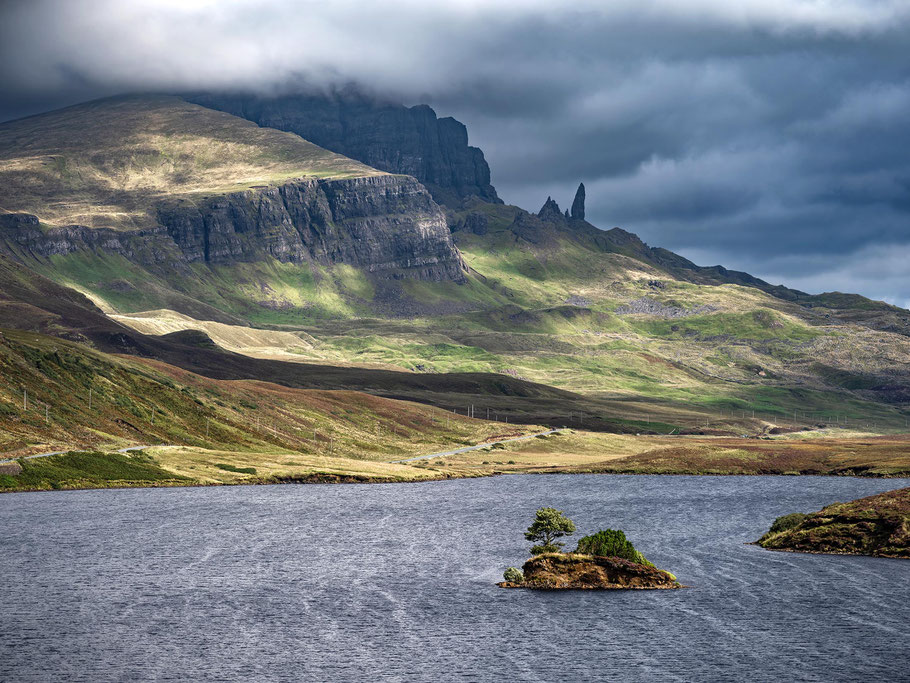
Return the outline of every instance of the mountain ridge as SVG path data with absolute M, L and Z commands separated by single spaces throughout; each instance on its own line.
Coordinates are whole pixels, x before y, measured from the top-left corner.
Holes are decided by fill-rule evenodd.
M 1 251 L 24 267 L 80 292 L 124 322 L 140 320 L 142 329 L 168 332 L 156 337 L 88 315 L 102 329 L 78 331 L 78 312 L 65 317 L 31 305 L 24 289 L 6 304 L 8 325 L 26 324 L 63 336 L 73 333 L 109 352 L 142 355 L 221 379 L 264 377 L 306 388 L 355 388 L 458 410 L 479 404 L 518 421 L 624 431 L 678 430 L 707 422 L 704 414 L 741 417 L 747 430 L 765 430 L 759 420 L 746 420 L 746 407 L 772 420 L 807 411 L 829 411 L 897 423 L 907 399 L 907 312 L 857 297 L 815 296 L 770 285 L 748 275 L 716 267 L 704 268 L 619 228 L 604 231 L 584 220 L 583 193 L 577 193 L 572 212 L 563 212 L 551 198 L 539 214 L 470 194 L 439 207 L 415 178 L 369 170 L 347 178 L 303 177 L 296 173 L 258 186 L 206 194 L 185 193 L 183 184 L 154 202 L 156 227 L 142 230 L 55 227 L 19 214 L 0 218 Z M 173 331 L 182 318 L 168 311 L 239 327 L 250 326 L 302 334 L 313 342 L 286 349 L 278 360 L 224 352 L 197 330 Z M 213 110 L 221 131 L 250 131 L 253 123 Z M 171 177 L 167 159 L 159 155 L 141 165 L 173 183 L 193 182 Z M 205 108 L 174 98 L 172 107 L 207 118 Z M 317 163 L 349 164 L 307 146 Z M 284 142 L 292 134 L 256 128 L 255 134 Z M 179 143 L 180 127 L 160 134 Z M 393 374 L 366 372 L 364 368 L 394 368 Z M 105 178 L 122 176 L 108 163 Z M 155 310 L 169 319 L 157 328 Z M 58 201 L 73 189 L 62 184 Z M 64 145 L 53 156 L 70 154 Z M 186 152 L 200 160 L 196 146 Z M 167 241 L 170 251 L 154 247 Z
M 185 95 L 188 101 L 235 115 L 263 126 L 291 132 L 324 148 L 357 160 L 380 170 L 414 176 L 427 187 L 439 203 L 456 203 L 467 196 L 475 195 L 492 202 L 500 201 L 490 181 L 490 169 L 481 150 L 468 145 L 468 134 L 465 125 L 451 117 L 438 118 L 431 107 L 422 104 L 410 107 L 383 101 L 354 92 L 266 97 L 240 93 L 200 93 Z

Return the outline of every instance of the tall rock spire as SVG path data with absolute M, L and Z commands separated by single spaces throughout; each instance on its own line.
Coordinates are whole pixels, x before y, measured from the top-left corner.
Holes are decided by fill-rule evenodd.
M 578 220 L 585 220 L 585 188 L 583 183 L 580 183 L 571 208 L 571 218 Z

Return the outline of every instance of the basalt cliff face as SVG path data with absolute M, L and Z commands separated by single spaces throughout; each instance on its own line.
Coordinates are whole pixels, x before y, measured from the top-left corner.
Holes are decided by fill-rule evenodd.
M 51 257 L 85 250 L 119 254 L 146 268 L 187 270 L 190 263 L 221 264 L 256 261 L 271 257 L 283 262 L 352 265 L 384 279 L 464 280 L 464 268 L 441 211 L 424 188 L 413 177 L 382 175 L 369 177 L 329 180 L 299 179 L 274 187 L 233 193 L 196 201 L 165 201 L 157 207 L 157 228 L 134 231 L 119 231 L 78 226 L 44 229 L 37 217 L 19 213 L 0 216 L 0 250 L 14 256 Z
M 490 169 L 480 149 L 469 146 L 466 126 L 451 117 L 438 119 L 433 109 L 426 105 L 410 107 L 378 102 L 359 96 L 331 96 L 301 95 L 267 98 L 250 95 L 198 94 L 186 98 L 192 102 L 253 121 L 262 126 L 295 133 L 315 144 L 384 171 L 414 176 L 428 188 L 437 202 L 453 204 L 473 194 L 487 201 L 500 202 L 490 180 Z

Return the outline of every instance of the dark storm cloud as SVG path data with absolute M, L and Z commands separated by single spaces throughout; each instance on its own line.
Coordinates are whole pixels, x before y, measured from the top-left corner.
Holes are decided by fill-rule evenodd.
M 427 100 L 442 115 L 453 115 L 468 124 L 472 142 L 485 150 L 502 197 L 533 211 L 549 194 L 566 206 L 580 180 L 586 183 L 589 219 L 604 228 L 620 224 L 652 243 L 678 250 L 699 262 L 721 263 L 813 291 L 847 289 L 906 305 L 910 300 L 906 263 L 910 252 L 910 52 L 906 47 L 910 18 L 907 2 L 840 0 L 650 0 L 572 3 L 568 8 L 552 2 L 293 2 L 289 0 L 37 2 L 6 2 L 0 21 L 2 116 L 7 118 L 118 91 L 151 89 L 246 88 L 274 92 L 351 83 L 411 103 Z

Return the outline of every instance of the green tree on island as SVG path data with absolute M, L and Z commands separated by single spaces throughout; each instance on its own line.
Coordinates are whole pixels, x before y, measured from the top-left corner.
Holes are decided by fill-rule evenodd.
M 555 540 L 563 536 L 573 534 L 576 530 L 575 524 L 565 516 L 562 511 L 549 507 L 545 507 L 537 510 L 534 522 L 530 526 L 525 534 L 527 540 L 537 542 L 531 549 L 532 555 L 559 552 L 565 543 Z

